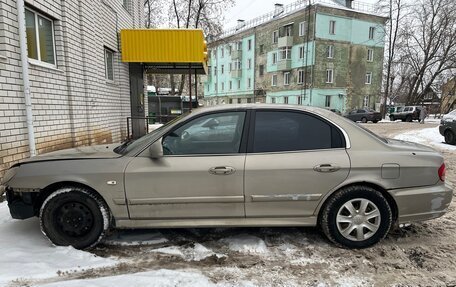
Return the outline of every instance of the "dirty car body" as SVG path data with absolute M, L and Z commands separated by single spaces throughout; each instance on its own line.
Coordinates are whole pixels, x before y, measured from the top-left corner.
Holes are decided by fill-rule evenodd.
M 201 109 L 183 117 L 133 142 L 114 148 L 114 145 L 79 148 L 51 153 L 31 158 L 12 167 L 3 178 L 3 184 L 12 216 L 18 220 L 39 215 L 43 231 L 56 245 L 72 245 L 79 249 L 94 246 L 110 228 L 151 228 L 265 226 L 319 226 L 330 240 L 341 247 L 362 248 L 376 243 L 384 237 L 392 225 L 436 218 L 445 213 L 452 199 L 452 191 L 444 182 L 445 168 L 442 155 L 427 146 L 381 138 L 353 122 L 324 109 L 283 105 L 255 105 L 225 106 Z

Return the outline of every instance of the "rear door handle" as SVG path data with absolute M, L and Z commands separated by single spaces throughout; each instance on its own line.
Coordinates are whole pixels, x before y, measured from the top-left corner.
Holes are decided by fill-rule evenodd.
M 340 167 L 336 165 L 332 164 L 321 164 L 314 167 L 314 171 L 321 172 L 334 172 L 340 169 Z
M 215 175 L 229 175 L 235 173 L 236 169 L 232 167 L 213 167 L 209 169 L 209 173 Z

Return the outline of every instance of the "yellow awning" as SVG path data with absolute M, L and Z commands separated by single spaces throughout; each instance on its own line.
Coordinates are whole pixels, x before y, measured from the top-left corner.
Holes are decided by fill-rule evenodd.
M 143 63 L 148 72 L 153 73 L 170 73 L 181 74 L 188 73 L 207 74 L 207 48 L 202 30 L 194 29 L 125 29 L 121 31 L 121 44 L 122 62 L 129 62 Z

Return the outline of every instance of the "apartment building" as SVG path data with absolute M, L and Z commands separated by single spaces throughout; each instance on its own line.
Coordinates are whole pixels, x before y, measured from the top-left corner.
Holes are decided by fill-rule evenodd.
M 204 87 L 204 101 L 206 105 L 260 102 L 306 105 L 331 108 L 343 111 L 354 108 L 367 106 L 373 108 L 380 99 L 384 45 L 384 27 L 386 18 L 374 15 L 374 6 L 348 0 L 315 0 L 310 3 L 306 1 L 298 1 L 286 6 L 276 3 L 274 11 L 256 18 L 247 22 L 240 20 L 236 28 L 229 30 L 215 38 L 209 37 L 209 72 Z
M 126 118 L 131 113 L 130 102 L 129 64 L 120 61 L 119 29 L 144 27 L 143 2 L 130 0 L 94 0 L 90 1 L 40 0 L 25 0 L 25 20 L 32 116 L 32 124 L 27 126 L 21 53 L 18 18 L 18 4 L 16 0 L 0 0 L 0 174 L 14 163 L 30 155 L 28 127 L 33 126 L 36 153 L 40 154 L 55 150 L 93 144 L 117 142 L 126 137 Z

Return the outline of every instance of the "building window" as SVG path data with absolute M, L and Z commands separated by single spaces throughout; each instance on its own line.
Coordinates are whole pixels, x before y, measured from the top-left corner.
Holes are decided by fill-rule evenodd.
M 250 51 L 252 48 L 252 41 L 250 38 L 248 41 L 248 50 Z
M 231 44 L 229 45 L 228 46 L 228 52 L 231 57 L 232 52 L 232 48 Z
M 334 58 L 334 46 L 332 45 L 328 45 L 327 47 L 326 54 L 327 58 L 331 58 L 330 59 Z
M 252 99 L 251 98 L 247 98 L 247 103 L 252 103 Z
M 232 70 L 232 63 L 229 63 L 229 72 L 233 71 Z
M 214 66 L 214 76 L 216 76 L 217 72 L 217 68 L 218 67 Z
M 251 59 L 248 59 L 247 69 L 251 69 Z
M 232 90 L 232 81 L 229 81 L 229 90 Z
M 262 43 L 259 47 L 259 54 L 263 54 L 264 52 L 264 46 Z
M 302 105 L 302 97 L 300 96 L 297 97 L 298 101 L 297 100 L 298 104 L 298 105 Z
M 221 91 L 224 91 L 224 82 L 222 82 L 221 85 Z
M 238 98 L 237 101 L 238 104 L 241 104 L 241 98 Z
M 364 97 L 363 102 L 363 107 L 369 107 L 370 97 L 369 95 L 368 95 Z
M 284 26 L 283 34 L 284 32 L 283 36 L 288 37 L 292 36 L 292 27 L 294 26 L 290 25 L 288 25 Z
M 274 66 L 277 62 L 277 53 L 275 52 L 273 53 L 272 54 L 272 63 Z
M 247 86 L 249 90 L 251 87 L 251 78 L 248 78 L 247 82 Z
M 307 27 L 305 20 L 304 22 L 300 22 L 299 25 L 299 36 L 304 36 L 306 33 L 306 25 Z
M 271 103 L 275 104 L 276 102 L 276 101 L 275 97 L 272 97 L 271 99 Z
M 331 96 L 327 95 L 325 98 L 325 107 L 330 107 L 331 101 Z
M 238 89 L 241 89 L 241 82 L 242 81 L 238 80 Z
M 272 36 L 272 43 L 274 44 L 278 43 L 279 33 L 279 31 L 277 30 L 275 31 L 273 31 Z
M 229 104 L 232 104 L 233 103 L 233 99 L 230 98 L 229 100 Z
M 365 84 L 371 84 L 372 82 L 372 72 L 367 72 L 365 78 Z
M 368 49 L 367 52 L 367 61 L 369 62 L 373 62 L 373 49 Z
M 242 66 L 241 61 L 238 60 L 234 62 L 234 70 L 241 70 L 241 64 Z
M 237 51 L 242 50 L 242 41 L 238 41 L 236 44 L 236 50 L 239 50 Z
M 334 81 L 334 73 L 333 69 L 327 69 L 326 72 L 326 83 L 333 83 Z
M 224 49 L 222 46 L 221 51 L 221 58 L 224 58 Z
M 272 75 L 271 86 L 277 86 L 277 74 L 273 74 L 275 75 Z
M 52 65 L 56 65 L 55 54 L 54 24 L 52 20 L 37 13 L 28 9 L 25 10 L 26 31 L 28 54 L 29 58 L 44 62 Z
M 304 57 L 305 51 L 304 53 L 305 49 L 304 51 L 304 46 L 300 46 L 302 47 L 299 47 L 299 58 L 301 59 L 305 58 Z
M 259 65 L 259 75 L 262 76 L 264 75 L 264 65 Z
M 114 79 L 114 73 L 113 64 L 114 66 L 113 59 L 114 59 L 113 55 L 114 55 L 113 51 L 110 50 L 105 48 L 105 75 L 106 79 L 113 81 Z
M 224 65 L 221 65 L 221 74 L 224 74 Z
M 280 60 L 284 60 L 291 59 L 291 47 L 284 47 L 280 49 Z
M 289 85 L 290 83 L 290 72 L 286 72 L 282 75 L 284 75 L 284 85 Z
M 285 96 L 284 99 L 284 103 L 287 104 L 288 104 L 288 96 Z
M 303 70 L 299 70 L 298 73 L 298 84 L 303 84 L 304 82 L 304 72 Z
M 336 21 L 332 20 L 329 23 L 329 34 L 334 35 L 336 31 Z
M 375 29 L 375 27 L 369 27 L 369 38 L 370 40 L 374 39 Z
M 217 83 L 214 83 L 214 91 L 217 91 Z

